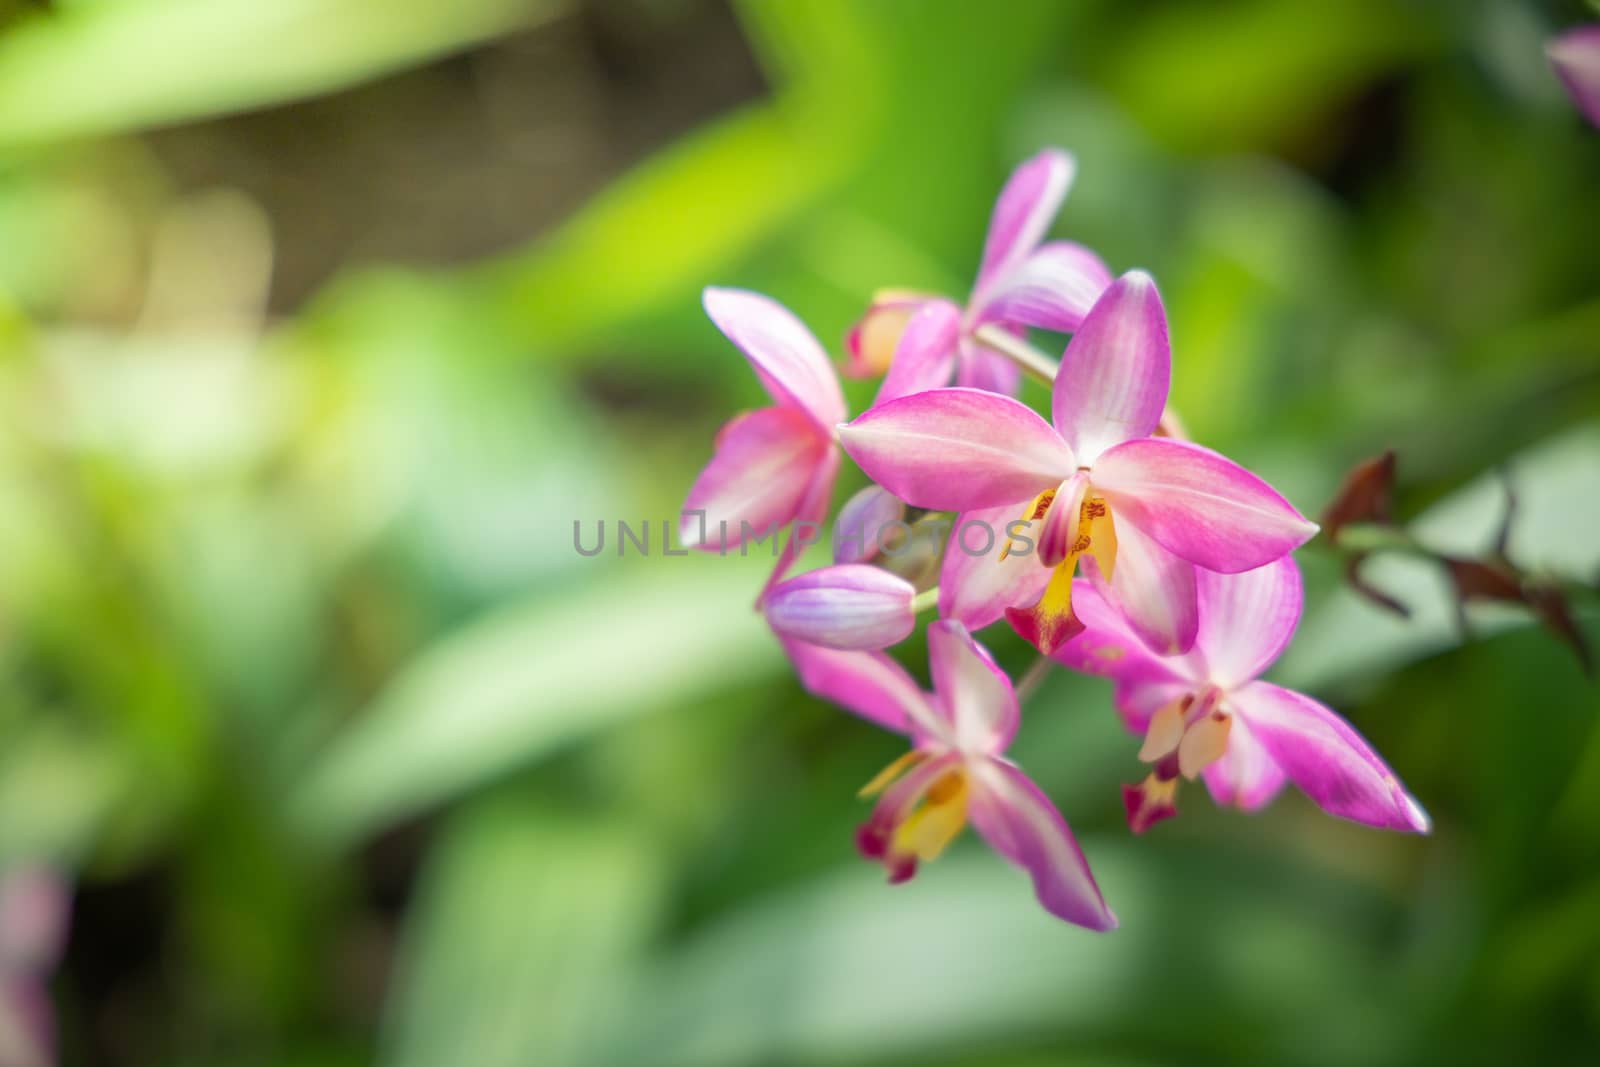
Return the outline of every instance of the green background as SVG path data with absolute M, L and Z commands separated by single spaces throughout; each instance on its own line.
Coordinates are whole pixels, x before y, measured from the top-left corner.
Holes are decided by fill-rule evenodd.
M 792 306 L 833 351 L 877 287 L 967 290 L 994 195 L 1012 166 L 1046 144 L 1074 151 L 1080 175 L 1054 231 L 1156 276 L 1172 318 L 1175 402 L 1194 435 L 1266 475 L 1308 514 L 1320 511 L 1351 464 L 1391 446 L 1400 453 L 1400 511 L 1435 548 L 1479 553 L 1493 540 L 1506 470 L 1520 497 L 1510 554 L 1522 567 L 1575 584 L 1600 579 L 1600 136 L 1572 110 L 1542 55 L 1547 36 L 1594 13 L 1573 2 L 1120 3 L 688 0 L 0 0 L 0 867 L 45 859 L 75 873 L 74 936 L 53 985 L 66 1064 L 511 1065 L 967 1065 L 1584 1061 L 1600 1035 L 1600 700 L 1569 652 L 1514 609 L 1478 612 L 1463 642 L 1436 572 L 1385 560 L 1370 575 L 1416 609 L 1404 623 L 1358 602 L 1323 545 L 1307 547 L 1308 618 L 1275 677 L 1335 704 L 1376 744 L 1436 819 L 1431 838 L 1400 837 L 1329 819 L 1292 791 L 1256 817 L 1220 810 L 1189 786 L 1178 818 L 1137 839 L 1125 829 L 1117 787 L 1142 773 L 1101 682 L 1057 674 L 1031 699 L 1015 753 L 1072 820 L 1123 928 L 1099 937 L 1052 921 L 973 834 L 898 889 L 854 855 L 855 792 L 901 743 L 802 694 L 749 604 L 764 574 L 760 560 L 577 557 L 571 523 L 674 516 L 722 421 L 762 398 L 748 367 L 698 310 L 704 284 L 755 287 Z M 1028 651 L 999 629 L 984 636 L 1013 670 Z

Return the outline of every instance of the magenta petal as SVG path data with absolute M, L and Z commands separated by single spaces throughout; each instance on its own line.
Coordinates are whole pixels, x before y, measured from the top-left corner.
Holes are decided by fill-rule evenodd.
M 1083 465 L 1092 465 L 1107 448 L 1154 433 L 1160 421 L 1170 385 L 1171 358 L 1166 317 L 1156 286 L 1148 274 L 1137 271 L 1127 273 L 1110 285 L 1099 298 L 1066 348 L 1053 390 L 1053 421 Z
M 1600 24 L 1591 24 L 1576 28 L 1552 40 L 1546 47 L 1546 52 L 1555 70 L 1575 104 L 1591 124 L 1600 127 Z
M 976 288 L 980 293 L 989 284 L 1006 273 L 1037 247 L 1049 228 L 1066 196 L 1075 172 L 1075 161 L 1071 155 L 1058 149 L 1046 149 L 1023 163 L 1014 171 L 999 195 L 991 219 Z
M 1040 563 L 1035 551 L 1018 541 L 1004 560 L 999 557 L 1006 546 L 1010 524 L 1020 519 L 1017 505 L 965 512 L 957 516 L 941 568 L 939 583 L 939 616 L 961 622 L 971 630 L 979 630 L 1002 619 L 1007 608 L 1036 604 L 1050 578 L 1051 570 Z M 1024 531 L 1030 539 L 1037 536 L 1040 525 L 1033 523 L 1030 531 Z
M 840 650 L 873 650 L 893 645 L 910 635 L 916 626 L 912 606 L 915 590 L 906 580 L 879 568 L 860 564 L 827 566 L 777 583 L 768 592 L 762 604 L 769 624 L 782 637 Z
M 1054 916 L 1099 932 L 1115 928 L 1118 921 L 1105 903 L 1087 862 L 1068 825 L 1052 803 L 1026 775 L 1007 761 L 990 759 L 974 762 L 974 786 L 968 813 L 976 830 L 1004 858 L 1030 872 L 1039 902 Z
M 1021 372 L 1017 364 L 979 344 L 970 337 L 963 337 L 960 343 L 955 382 L 957 386 L 978 389 L 1014 397 L 1020 388 Z
M 832 539 L 835 564 L 867 562 L 878 554 L 880 546 L 880 536 L 888 525 L 904 520 L 905 504 L 886 490 L 876 485 L 870 485 L 855 493 L 842 507 L 836 521 Z
M 1176 555 L 1207 569 L 1230 574 L 1250 570 L 1279 558 L 1308 541 L 1318 529 L 1263 480 L 1219 454 L 1191 443 L 1162 438 L 1129 440 L 1107 451 L 1094 465 L 1094 485 L 1111 504 L 1119 535 L 1126 519 Z
M 723 546 L 723 528 L 729 548 L 741 544 L 747 533 L 754 538 L 776 530 L 796 518 L 817 470 L 832 449 L 810 420 L 794 409 L 779 407 L 750 412 L 729 423 L 718 437 L 715 455 L 693 485 L 686 500 L 679 533 L 681 544 L 715 551 Z M 703 521 L 692 512 L 705 512 Z
M 1431 823 L 1419 804 L 1408 794 L 1395 775 L 1352 726 L 1327 707 L 1302 694 L 1259 680 L 1232 692 L 1229 704 L 1259 741 L 1264 750 L 1296 786 L 1328 813 L 1375 827 L 1427 833 Z
M 750 291 L 710 287 L 703 292 L 703 307 L 719 329 L 745 354 L 764 387 L 779 405 L 798 407 L 827 434 L 847 415 L 839 380 L 823 347 L 791 311 L 768 297 Z
M 836 704 L 879 726 L 899 733 L 940 734 L 945 729 L 920 687 L 900 665 L 885 653 L 874 651 L 842 651 L 780 638 L 781 644 L 796 669 L 804 688 L 813 695 Z
M 1204 772 L 1205 782 L 1215 801 L 1220 805 L 1236 807 L 1246 811 L 1257 811 L 1271 801 L 1281 789 L 1286 779 L 1284 774 L 1242 718 L 1235 717 L 1229 732 L 1227 750 L 1222 758 L 1208 766 Z
M 802 495 L 795 514 L 795 520 L 784 540 L 779 557 L 757 603 L 758 607 L 769 589 L 784 578 L 795 561 L 811 543 L 819 543 L 825 535 L 824 525 L 831 506 L 834 486 L 841 460 L 838 450 L 829 445 L 825 445 L 821 456 L 812 472 L 811 481 Z
M 978 323 L 996 322 L 1016 324 L 1067 333 L 1078 330 L 1093 305 L 1112 280 L 1110 273 L 1098 256 L 1083 246 L 1072 242 L 1053 242 L 1041 246 L 1003 277 L 996 278 L 984 292 L 984 302 L 976 316 Z
M 924 303 L 910 319 L 895 349 L 894 356 L 874 404 L 882 404 L 892 399 L 950 385 L 958 353 L 961 325 L 959 308 L 947 300 L 931 300 Z
M 1146 645 L 1161 655 L 1175 655 L 1188 651 L 1195 643 L 1199 620 L 1196 567 L 1167 550 L 1130 522 L 1117 527 L 1117 555 L 1112 579 L 1107 583 L 1094 563 L 1085 568 L 1091 580 L 1124 617 Z
M 1291 555 L 1253 570 L 1230 576 L 1204 570 L 1197 571 L 1200 617 L 1193 656 L 1201 672 L 1223 688 L 1232 688 L 1254 679 L 1279 656 L 1292 637 L 1301 615 L 1303 595 L 1301 576 Z
M 1010 398 L 973 389 L 935 389 L 878 405 L 838 430 L 841 445 L 871 478 L 910 505 L 937 510 L 961 511 L 1024 502 L 1058 483 L 1075 468 L 1072 453 L 1053 429 L 1028 407 Z
M 1151 671 L 1142 677 L 1132 672 L 1118 678 L 1113 694 L 1113 703 L 1125 726 L 1135 735 L 1141 737 L 1145 734 L 1155 713 L 1172 702 L 1195 694 L 1195 686 L 1188 681 L 1164 680 Z
M 1120 693 L 1128 697 L 1125 713 L 1132 710 L 1145 718 L 1171 697 L 1146 707 L 1142 695 L 1133 692 L 1138 687 L 1148 685 L 1176 685 L 1186 692 L 1198 684 L 1186 672 L 1186 660 L 1158 656 L 1131 626 L 1123 612 L 1107 602 L 1098 588 L 1088 579 L 1079 578 L 1073 584 L 1073 610 L 1086 629 L 1054 654 L 1054 658 L 1065 665 L 1083 672 L 1118 679 Z
M 1020 719 L 1018 700 L 1008 677 L 960 622 L 943 620 L 928 626 L 929 660 L 938 706 L 951 725 L 957 746 L 964 752 L 997 755 L 1005 750 L 1015 735 Z

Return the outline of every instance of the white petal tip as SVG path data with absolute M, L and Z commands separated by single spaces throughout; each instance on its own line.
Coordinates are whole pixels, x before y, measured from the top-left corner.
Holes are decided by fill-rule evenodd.
M 1431 832 L 1433 825 L 1431 818 L 1416 799 L 1412 795 L 1406 794 L 1404 800 L 1407 815 L 1412 828 L 1416 833 L 1427 834 Z

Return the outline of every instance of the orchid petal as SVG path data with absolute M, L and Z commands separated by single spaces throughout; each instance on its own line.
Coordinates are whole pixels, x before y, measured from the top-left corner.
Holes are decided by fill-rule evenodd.
M 1200 611 L 1199 626 L 1193 654 L 1200 669 L 1213 683 L 1228 689 L 1252 680 L 1279 656 L 1290 640 L 1301 616 L 1303 593 L 1300 571 L 1290 555 L 1263 566 L 1234 576 L 1203 570 L 1197 572 Z
M 767 296 L 743 290 L 710 287 L 703 292 L 703 304 L 707 314 L 728 339 L 743 351 L 766 390 L 780 406 L 797 406 L 828 435 L 847 412 L 838 379 L 822 345 L 791 311 Z
M 1243 718 L 1235 715 L 1228 737 L 1227 751 L 1221 758 L 1207 767 L 1204 773 L 1205 782 L 1215 801 L 1220 805 L 1237 807 L 1245 811 L 1257 811 L 1271 801 L 1281 789 L 1286 780 L 1284 773 L 1271 757 Z
M 1102 452 L 1125 441 L 1146 437 L 1157 429 L 1169 390 L 1171 359 L 1166 316 L 1153 279 L 1142 271 L 1126 273 L 1105 289 L 1069 342 L 1053 387 L 1052 419 L 1083 465 L 1092 465 Z
M 1076 163 L 1071 155 L 1058 149 L 1046 149 L 1025 162 L 1013 172 L 997 199 L 990 223 L 976 288 L 980 292 L 991 282 L 1006 273 L 1037 247 L 1050 227 L 1066 196 L 1075 173 Z
M 1005 760 L 977 760 L 969 816 L 976 830 L 1002 856 L 1030 873 L 1039 902 L 1053 915 L 1086 928 L 1101 931 L 1115 928 L 1118 921 L 1107 906 L 1085 858 L 1068 825 L 1053 804 L 1023 772 Z
M 1076 561 L 1070 560 L 1051 569 L 1051 577 L 1037 603 L 1027 608 L 1012 607 L 1006 610 L 1005 617 L 1016 632 L 1044 655 L 1052 656 L 1085 629 L 1073 611 L 1072 594 Z
M 1557 74 L 1578 108 L 1591 124 L 1600 127 L 1600 24 L 1591 24 L 1576 28 L 1552 40 L 1546 47 L 1546 52 Z
M 1018 700 L 1008 677 L 960 622 L 943 620 L 928 626 L 928 639 L 930 668 L 938 701 L 953 729 L 957 745 L 964 751 L 996 755 L 1004 751 L 1015 735 L 1020 719 Z
M 1232 692 L 1228 703 L 1289 780 L 1328 813 L 1375 827 L 1425 833 L 1431 827 L 1427 816 L 1390 769 L 1351 725 L 1329 708 L 1302 694 L 1259 680 Z
M 1051 242 L 1040 247 L 1004 276 L 996 278 L 984 294 L 984 302 L 975 316 L 978 324 L 992 322 L 1016 324 L 1067 333 L 1078 330 L 1092 306 L 1112 280 L 1111 274 L 1099 257 L 1082 245 L 1071 242 Z
M 1038 545 L 1039 562 L 1046 567 L 1054 567 L 1062 563 L 1072 552 L 1079 539 L 1084 497 L 1089 487 L 1088 478 L 1082 471 L 1076 471 L 1056 489 L 1045 512 Z
M 1051 569 L 1041 565 L 1034 551 L 1012 551 L 1001 557 L 1008 540 L 1007 527 L 1019 518 L 1015 504 L 961 513 L 956 519 L 940 571 L 938 608 L 941 618 L 958 620 L 971 630 L 983 629 L 1002 618 L 1007 608 L 1036 602 L 1050 579 Z
M 968 337 L 963 337 L 959 344 L 960 355 L 956 367 L 955 384 L 960 387 L 978 389 L 1007 396 L 1015 396 L 1019 389 L 1021 378 L 1020 368 L 1010 359 L 992 351 Z
M 729 423 L 718 436 L 715 454 L 696 480 L 687 497 L 679 531 L 680 542 L 687 547 L 717 550 L 742 544 L 747 526 L 753 537 L 773 533 L 796 517 L 813 485 L 815 475 L 832 451 L 827 441 L 801 412 L 779 407 L 750 412 Z
M 903 521 L 905 513 L 904 503 L 887 491 L 877 485 L 870 485 L 855 493 L 842 507 L 836 521 L 833 538 L 834 562 L 840 564 L 866 562 L 878 554 L 880 533 L 892 523 Z
M 936 735 L 946 731 L 917 682 L 894 660 L 884 652 L 834 650 L 780 637 L 780 642 L 795 668 L 804 688 L 813 695 L 836 704 L 885 729 L 904 734 Z
M 896 346 L 893 358 L 874 404 L 948 385 L 952 378 L 958 353 L 961 325 L 959 308 L 947 300 L 931 300 L 924 303 L 909 320 Z
M 813 471 L 812 478 L 799 503 L 794 522 L 784 543 L 777 562 L 757 602 L 758 609 L 767 592 L 786 576 L 792 565 L 812 541 L 812 536 L 819 540 L 831 505 L 834 486 L 841 460 L 838 451 L 830 446 L 825 446 L 822 455 Z
M 1162 655 L 1174 655 L 1187 651 L 1195 642 L 1199 619 L 1195 566 L 1164 548 L 1130 522 L 1117 527 L 1116 566 L 1108 582 L 1097 565 L 1087 568 L 1091 581 L 1125 618 L 1147 647 Z
M 1028 407 L 1010 398 L 972 389 L 938 389 L 896 399 L 875 407 L 839 429 L 840 443 L 867 475 L 910 505 L 937 510 L 963 511 L 1025 501 L 1058 483 L 1076 468 L 1071 451 L 1049 425 Z
M 916 627 L 912 604 L 916 591 L 907 580 L 875 566 L 848 564 L 821 568 L 777 583 L 762 601 L 769 626 L 783 637 L 829 648 L 845 650 L 872 650 L 894 645 L 909 636 Z
M 1192 682 L 1182 671 L 1185 661 L 1162 657 L 1151 649 L 1132 626 L 1124 613 L 1106 599 L 1104 590 L 1088 578 L 1079 578 L 1074 581 L 1073 598 L 1074 612 L 1085 629 L 1058 651 L 1053 658 L 1072 669 L 1099 676 L 1133 679 L 1153 678 L 1162 680 Z
M 1126 519 L 1175 555 L 1210 570 L 1231 574 L 1250 570 L 1282 557 L 1311 538 L 1318 529 L 1263 480 L 1219 454 L 1190 443 L 1161 438 L 1146 438 L 1118 444 L 1100 457 L 1093 470 L 1094 485 L 1111 504 L 1120 532 Z
M 1143 671 L 1131 670 L 1117 676 L 1117 683 L 1113 691 L 1113 703 L 1126 728 L 1136 736 L 1146 733 L 1154 716 L 1164 707 L 1193 695 L 1194 689 L 1192 683 L 1163 676 L 1155 670 Z

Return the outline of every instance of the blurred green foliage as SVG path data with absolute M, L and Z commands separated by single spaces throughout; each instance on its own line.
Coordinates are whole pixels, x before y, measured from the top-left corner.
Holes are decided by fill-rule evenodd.
M 1477 614 L 1463 643 L 1436 576 L 1399 563 L 1383 576 L 1416 611 L 1402 624 L 1340 589 L 1335 563 L 1308 549 L 1309 616 L 1281 674 L 1338 704 L 1389 758 L 1437 820 L 1431 839 L 1402 839 L 1329 821 L 1295 795 L 1250 818 L 1186 792 L 1183 818 L 1137 840 L 1123 828 L 1116 787 L 1138 768 L 1099 682 L 1053 677 L 1033 700 L 1017 754 L 1068 812 L 1124 925 L 1104 938 L 1055 925 L 1033 907 L 1023 878 L 970 842 L 894 891 L 851 853 L 855 788 L 895 753 L 895 742 L 802 695 L 749 606 L 763 573 L 756 560 L 577 558 L 571 523 L 672 517 L 720 422 L 760 395 L 743 362 L 699 314 L 705 283 L 770 291 L 834 345 L 879 286 L 966 289 L 993 196 L 1012 163 L 1046 143 L 1073 149 L 1081 172 L 1056 231 L 1157 275 L 1173 318 L 1176 402 L 1194 434 L 1257 469 L 1314 512 L 1351 462 L 1389 446 L 1401 453 L 1401 508 L 1436 548 L 1482 550 L 1494 536 L 1503 464 L 1520 494 L 1512 556 L 1568 582 L 1599 581 L 1600 419 L 1600 136 L 1573 115 L 1544 64 L 1541 41 L 1582 5 L 1479 2 L 1180 3 L 750 0 L 729 14 L 711 2 L 76 0 L 0 7 L 0 866 L 46 857 L 77 872 L 75 935 L 56 987 L 67 1064 L 880 1064 L 1584 1062 L 1600 1029 L 1600 702 L 1565 650 L 1514 610 Z M 463 251 L 443 235 L 417 262 L 376 264 L 326 233 L 338 277 L 287 278 L 335 177 L 277 163 L 302 133 L 376 126 L 407 138 L 406 109 L 425 96 L 461 111 L 423 152 L 458 153 L 457 127 L 533 148 L 498 165 L 514 198 L 552 197 L 532 177 L 560 171 L 592 195 L 555 226 L 506 233 L 499 252 Z M 671 91 L 556 116 L 657 62 Z M 431 184 L 408 195 L 488 212 L 494 199 Z M 711 69 L 731 71 L 712 107 L 680 105 Z M 242 158 L 256 186 L 216 188 L 207 167 Z M 515 71 L 538 67 L 555 100 L 515 97 Z M 422 82 L 382 75 L 477 46 Z M 545 125 L 497 127 L 507 96 Z M 997 655 L 1020 668 L 1027 650 L 996 635 Z M 581 160 L 582 136 L 620 146 Z

